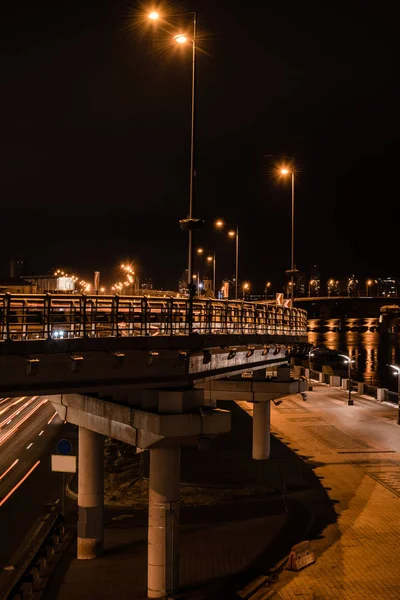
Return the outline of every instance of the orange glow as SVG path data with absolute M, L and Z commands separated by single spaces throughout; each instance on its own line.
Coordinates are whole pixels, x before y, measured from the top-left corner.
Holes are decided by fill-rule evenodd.
M 1 501 L 0 504 L 0 508 L 8 499 L 22 484 L 37 467 L 40 463 L 39 459 L 34 465 L 18 483 L 12 489 Z
M 213 257 L 212 256 L 208 256 L 207 259 L 208 262 L 212 262 L 213 261 Z
M 230 230 L 228 233 L 228 234 L 230 237 L 234 237 L 236 236 L 236 232 L 234 230 Z
M 31 411 L 27 413 L 27 415 L 5 433 L 0 439 L 0 445 L 2 445 L 10 436 L 14 434 L 21 425 L 32 415 L 44 404 L 48 401 L 47 400 L 46 398 L 45 400 L 43 400 L 34 407 Z
M 160 18 L 160 14 L 156 11 L 153 11 L 149 13 L 148 17 L 149 19 L 154 21 L 159 19 Z
M 222 228 L 224 225 L 224 221 L 220 219 L 215 222 L 215 227 L 220 228 Z
M 180 33 L 180 34 L 175 35 L 173 39 L 178 43 L 180 44 L 184 44 L 187 43 L 188 39 L 189 38 L 185 35 L 187 34 Z
M 198 247 L 197 252 L 199 255 L 203 254 L 204 250 L 203 248 L 199 248 Z
M 6 469 L 0 477 L 0 481 L 2 480 L 19 461 L 19 459 L 16 459 L 11 465 L 11 466 Z
M 282 168 L 281 167 L 280 172 L 282 175 L 286 175 L 289 174 L 289 170 L 285 167 L 286 168 Z
M 246 282 L 243 285 L 243 289 L 246 290 L 248 290 L 250 287 L 250 283 Z

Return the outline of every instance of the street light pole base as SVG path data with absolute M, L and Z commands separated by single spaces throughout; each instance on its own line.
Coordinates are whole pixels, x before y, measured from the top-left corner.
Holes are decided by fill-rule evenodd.
M 354 405 L 354 401 L 351 399 L 349 399 L 347 403 L 349 405 Z

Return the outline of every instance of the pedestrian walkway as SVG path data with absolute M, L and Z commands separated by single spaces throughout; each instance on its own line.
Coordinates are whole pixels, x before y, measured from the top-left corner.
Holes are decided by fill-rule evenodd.
M 182 460 L 182 479 L 187 480 L 189 476 L 200 485 L 208 480 L 213 484 L 258 486 L 264 491 L 257 497 L 236 499 L 230 504 L 207 506 L 181 507 L 180 568 L 181 598 L 219 600 L 239 598 L 238 594 L 253 577 L 270 574 L 270 569 L 287 554 L 291 546 L 308 535 L 317 561 L 300 572 L 280 571 L 276 583 L 258 592 L 257 599 L 270 596 L 287 600 L 301 598 L 307 600 L 350 599 L 375 600 L 400 598 L 400 572 L 397 559 L 397 548 L 400 542 L 400 431 L 395 408 L 355 395 L 355 406 L 347 406 L 347 392 L 317 383 L 305 403 L 299 395 L 287 398 L 278 406 L 272 406 L 271 461 L 251 461 L 251 405 L 245 402 L 223 406 L 232 410 L 232 432 L 214 439 L 211 451 L 204 453 L 188 449 Z M 77 561 L 73 545 L 43 598 L 49 600 L 123 599 L 137 600 L 146 598 L 147 529 L 145 512 L 113 509 L 106 512 L 105 555 L 94 561 Z M 307 531 L 309 515 L 315 519 L 312 529 Z
M 315 563 L 298 572 L 282 571 L 274 589 L 276 599 L 326 600 L 331 599 L 350 600 L 398 600 L 400 596 L 400 572 L 398 554 L 400 543 L 400 427 L 396 424 L 397 410 L 393 407 L 369 400 L 365 397 L 354 396 L 355 406 L 347 406 L 344 393 L 324 385 L 315 385 L 314 391 L 308 393 L 308 402 L 304 406 L 301 401 L 290 399 L 290 406 L 286 403 L 274 408 L 272 418 L 274 434 L 284 437 L 286 443 L 297 448 L 297 452 L 307 456 L 309 461 L 315 464 L 315 472 L 335 506 L 337 520 L 323 529 L 317 539 L 312 540 L 312 547 L 316 559 Z M 324 507 L 307 507 L 318 515 Z M 303 501 L 308 504 L 306 491 Z

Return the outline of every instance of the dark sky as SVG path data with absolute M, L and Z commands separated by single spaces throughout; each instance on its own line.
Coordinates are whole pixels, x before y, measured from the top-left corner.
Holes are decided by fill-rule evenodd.
M 223 217 L 240 228 L 240 278 L 251 281 L 255 290 L 270 279 L 278 292 L 290 263 L 291 199 L 289 182 L 276 181 L 268 154 L 295 156 L 296 171 L 295 221 L 296 227 L 295 259 L 299 269 L 308 273 L 313 263 L 320 266 L 323 277 L 340 277 L 354 272 L 357 277 L 400 275 L 398 246 L 400 219 L 398 173 L 400 155 L 398 27 L 400 12 L 394 1 L 280 2 L 225 0 L 202 0 L 175 4 L 175 11 L 198 10 L 199 48 L 197 55 L 196 134 L 196 214 L 205 219 L 205 228 L 198 236 L 198 244 L 216 251 L 218 277 L 231 275 L 234 268 L 234 245 L 212 227 L 214 218 Z M 9 258 L 17 253 L 29 257 L 31 271 L 40 272 L 63 265 L 87 276 L 98 268 L 106 277 L 123 258 L 134 258 L 142 277 L 151 277 L 159 285 L 174 287 L 187 262 L 187 237 L 177 223 L 188 211 L 191 74 L 190 51 L 178 53 L 166 43 L 166 33 L 137 27 L 138 4 L 120 0 L 17 1 L 1 11 L 1 166 L 2 232 L 0 240 L 3 272 Z

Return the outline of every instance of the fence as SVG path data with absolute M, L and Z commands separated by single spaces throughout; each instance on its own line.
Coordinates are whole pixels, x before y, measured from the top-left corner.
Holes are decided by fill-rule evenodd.
M 138 296 L 120 296 L 29 294 L 0 294 L 0 340 L 60 339 L 71 338 L 121 336 L 143 336 L 154 335 L 167 336 L 186 335 L 190 333 L 205 334 L 262 334 L 300 336 L 307 336 L 307 311 L 296 308 L 290 308 L 264 303 L 224 300 L 191 300 L 184 298 L 158 298 Z

